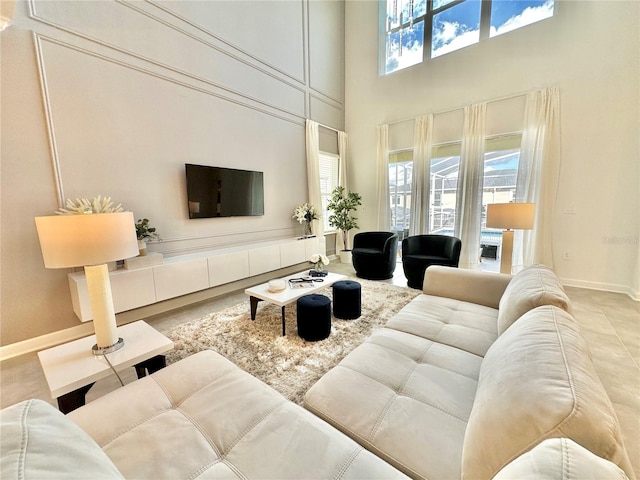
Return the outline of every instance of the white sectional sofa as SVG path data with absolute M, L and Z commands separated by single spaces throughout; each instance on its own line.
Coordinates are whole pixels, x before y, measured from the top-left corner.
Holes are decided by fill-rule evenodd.
M 306 410 L 290 402 L 275 391 L 213 351 L 203 351 L 108 394 L 64 416 L 52 406 L 39 400 L 30 400 L 1 410 L 1 479 L 170 479 L 223 478 L 328 479 L 425 478 L 433 479 L 566 480 L 634 478 L 611 404 L 595 373 L 575 320 L 571 316 L 569 302 L 553 272 L 545 267 L 530 267 L 514 277 L 440 267 L 428 268 L 423 292 L 312 387 L 305 397 Z
M 30 400 L 2 410 L 2 479 L 111 479 L 116 478 L 162 480 L 206 478 L 243 479 L 291 479 L 314 478 L 321 479 L 406 478 L 404 475 L 322 420 L 284 398 L 280 394 L 213 351 L 203 351 L 110 393 L 64 416 L 52 406 L 40 400 Z
M 513 277 L 504 275 L 434 266 L 427 269 L 423 292 L 317 382 L 305 395 L 305 407 L 347 434 L 371 451 L 413 478 L 436 479 L 491 479 L 516 459 L 549 438 L 568 438 L 598 456 L 619 466 L 630 479 L 634 477 L 613 408 L 591 362 L 589 353 L 576 322 L 570 313 L 570 303 L 553 271 L 543 266 L 529 267 Z M 531 467 L 537 462 L 523 462 Z

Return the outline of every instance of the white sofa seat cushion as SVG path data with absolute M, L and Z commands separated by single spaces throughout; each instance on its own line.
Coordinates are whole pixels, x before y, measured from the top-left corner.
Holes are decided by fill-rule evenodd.
M 498 336 L 497 329 L 498 310 L 485 306 L 449 298 L 422 294 L 412 300 L 387 322 L 386 327 L 419 336 L 429 340 L 465 350 L 476 355 L 483 356 Z
M 464 433 L 476 390 L 481 358 L 468 352 L 402 332 L 384 328 L 379 330 L 320 379 L 306 394 L 304 400 L 305 407 L 352 437 L 364 446 L 413 478 L 459 478 Z
M 520 456 L 505 467 L 492 479 L 494 480 L 629 480 L 624 472 L 616 465 L 595 455 L 588 450 L 567 438 L 553 438 L 544 441 L 528 452 Z
M 94 438 L 127 478 L 145 479 L 228 478 L 403 478 L 401 473 L 304 409 L 288 401 L 277 392 L 213 351 L 203 351 L 100 398 L 68 415 Z
M 486 354 L 481 367 L 477 392 L 465 435 L 462 463 L 463 479 L 490 479 L 507 464 L 547 438 L 562 437 L 570 438 L 599 456 L 616 463 L 632 478 L 633 474 L 622 440 L 618 421 L 609 399 L 590 360 L 586 344 L 574 319 L 565 311 L 553 306 L 543 306 L 528 312 L 499 337 Z
M 26 400 L 4 409 L 0 413 L 1 435 L 1 462 L 0 479 L 35 479 L 39 480 L 78 479 L 102 479 L 107 480 L 124 478 L 112 462 L 91 437 L 51 405 L 41 400 Z
M 570 301 L 554 271 L 543 265 L 533 265 L 523 269 L 514 276 L 507 286 L 500 300 L 497 329 L 499 336 L 525 313 L 537 307 L 547 305 L 553 305 L 571 313 L 571 306 Z

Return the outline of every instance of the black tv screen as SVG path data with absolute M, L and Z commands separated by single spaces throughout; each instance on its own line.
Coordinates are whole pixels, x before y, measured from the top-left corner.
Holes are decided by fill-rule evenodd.
M 189 164 L 185 164 L 186 173 L 189 219 L 240 216 L 257 216 L 264 215 L 264 191 L 263 172 Z

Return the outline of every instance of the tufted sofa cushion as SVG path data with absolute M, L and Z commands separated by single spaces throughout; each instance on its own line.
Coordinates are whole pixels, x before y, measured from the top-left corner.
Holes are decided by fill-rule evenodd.
M 552 438 L 544 441 L 528 452 L 517 458 L 505 467 L 492 480 L 584 480 L 629 480 L 622 470 L 614 464 L 593 454 L 593 453 L 567 438 Z
M 6 408 L 0 412 L 1 436 L 1 462 L 0 479 L 36 479 L 40 480 L 75 479 L 102 479 L 107 480 L 124 478 L 113 463 L 90 436 L 51 405 L 41 400 L 28 400 Z
M 460 470 L 463 440 L 475 393 L 482 358 L 465 351 L 399 331 L 384 328 L 377 331 L 318 381 L 305 395 L 304 404 L 307 409 L 336 426 L 370 450 L 413 478 L 460 478 Z
M 591 362 L 586 344 L 574 319 L 565 311 L 554 306 L 542 306 L 528 312 L 500 336 L 485 355 L 480 371 L 477 391 L 464 440 L 462 463 L 462 478 L 467 479 L 490 479 L 511 461 L 547 438 L 562 437 L 570 438 L 596 454 L 619 465 L 631 479 L 633 474 L 622 440 L 618 421 L 612 406 Z
M 213 351 L 203 351 L 169 366 L 149 376 L 127 385 L 72 412 L 68 416 L 90 434 L 113 461 L 126 478 L 144 479 L 229 478 L 338 478 L 404 478 L 402 474 L 329 425 L 283 397 L 279 393 Z
M 517 273 L 508 284 L 500 300 L 497 328 L 499 336 L 519 318 L 531 309 L 545 305 L 553 305 L 571 313 L 570 300 L 564 291 L 560 282 L 554 271 L 543 265 L 532 265 Z
M 476 355 L 483 356 L 497 338 L 497 327 L 498 309 L 445 297 L 426 295 L 419 295 L 404 307 L 388 321 L 385 327 L 425 338 L 440 343 L 465 350 Z

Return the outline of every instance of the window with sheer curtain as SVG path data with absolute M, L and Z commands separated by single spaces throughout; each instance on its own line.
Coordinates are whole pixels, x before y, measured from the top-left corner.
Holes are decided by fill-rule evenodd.
M 322 210 L 321 214 L 325 232 L 336 230 L 329 225 L 328 218 L 330 214 L 327 209 L 327 206 L 331 197 L 332 192 L 339 183 L 339 159 L 338 155 L 320 151 L 319 156 L 319 164 L 320 190 L 322 202 Z
M 490 203 L 503 203 L 514 201 L 516 197 L 516 181 L 520 151 L 521 134 L 512 134 L 485 139 L 485 152 L 484 156 L 481 231 L 477 232 L 482 242 L 494 244 L 499 235 L 486 229 L 486 205 Z M 430 184 L 429 195 L 428 233 L 453 235 L 455 223 L 461 142 L 433 145 L 428 180 Z M 408 149 L 389 153 L 389 186 L 391 217 L 391 230 L 398 232 L 401 236 L 410 229 L 410 214 L 413 160 L 413 151 Z

